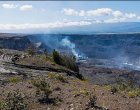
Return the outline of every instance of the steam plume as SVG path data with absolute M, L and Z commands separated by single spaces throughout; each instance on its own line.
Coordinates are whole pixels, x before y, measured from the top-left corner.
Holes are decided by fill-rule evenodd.
M 70 48 L 73 54 L 74 56 L 75 54 L 76 59 L 77 57 L 78 59 L 79 55 L 75 48 L 75 44 L 70 41 L 66 36 L 63 40 L 62 38 L 61 45 L 69 48 L 69 50 Z

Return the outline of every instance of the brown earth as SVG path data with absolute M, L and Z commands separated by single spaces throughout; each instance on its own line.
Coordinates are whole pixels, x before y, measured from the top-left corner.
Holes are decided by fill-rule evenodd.
M 85 109 L 94 110 L 108 110 L 106 109 L 113 110 L 140 110 L 140 99 L 139 97 L 135 97 L 131 98 L 129 97 L 126 91 L 118 92 L 113 94 L 111 91 L 111 86 L 109 85 L 101 84 L 97 85 L 97 81 L 101 82 L 105 80 L 101 75 L 107 74 L 114 74 L 120 73 L 122 74 L 126 72 L 121 70 L 116 70 L 101 68 L 93 67 L 88 70 L 88 66 L 87 68 L 82 66 L 82 68 L 80 65 L 80 69 L 83 73 L 86 72 L 92 71 L 91 73 L 95 74 L 96 72 L 96 77 L 94 76 L 92 79 L 92 83 L 89 79 L 81 80 L 73 76 L 69 76 L 66 72 L 67 71 L 59 72 L 52 71 L 46 70 L 39 70 L 31 68 L 25 67 L 17 67 L 13 64 L 9 63 L 5 63 L 4 61 L 0 61 L 0 66 L 1 70 L 3 70 L 0 74 L 0 106 L 7 96 L 8 92 L 13 92 L 17 90 L 19 90 L 22 95 L 24 96 L 24 100 L 27 105 L 27 109 L 30 110 L 87 110 Z M 39 77 L 44 78 L 46 82 L 50 84 L 51 90 L 52 92 L 49 97 L 52 101 L 50 103 L 41 101 L 38 99 L 42 99 L 42 96 L 37 96 L 36 93 L 37 88 L 31 83 L 33 79 L 37 80 Z M 94 95 L 97 97 L 97 101 L 95 100 L 96 103 L 94 107 L 92 107 L 88 106 L 88 105 L 90 101 L 90 97 Z M 54 69 L 63 69 L 69 71 L 69 70 L 63 67 L 57 66 L 56 63 Z M 23 59 L 20 63 L 25 65 L 28 60 L 27 58 L 24 63 Z M 62 79 L 57 78 L 59 77 L 53 77 L 57 75 L 62 77 Z M 94 78 L 98 78 L 95 82 L 94 84 Z M 54 64 L 49 62 L 48 65 Z M 13 51 L 14 55 L 17 52 Z M 98 74 L 101 74 L 99 79 Z M 6 72 L 2 69 L 8 70 Z M 8 51 L 4 51 L 6 52 L 10 52 L 9 49 Z M 28 63 L 31 64 L 35 62 L 33 62 Z M 53 65 L 49 67 L 53 68 Z M 4 110 L 2 107 L 0 110 Z M 41 63 L 38 64 L 41 65 Z M 36 63 L 35 66 L 37 66 Z M 112 71 L 114 72 L 109 72 Z

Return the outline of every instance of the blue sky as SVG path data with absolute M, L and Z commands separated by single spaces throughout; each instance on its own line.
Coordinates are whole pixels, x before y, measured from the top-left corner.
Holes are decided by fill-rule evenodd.
M 20 30 L 25 31 L 23 30 L 30 29 L 44 29 L 48 30 L 54 28 L 64 27 L 73 26 L 79 26 L 90 25 L 94 23 L 106 23 L 127 22 L 140 22 L 140 5 L 139 7 L 140 2 L 138 1 L 86 1 L 36 1 L 29 1 L 13 2 L 15 1 L 7 2 L 0 1 L 0 31 L 9 31 L 14 30 L 12 31 Z

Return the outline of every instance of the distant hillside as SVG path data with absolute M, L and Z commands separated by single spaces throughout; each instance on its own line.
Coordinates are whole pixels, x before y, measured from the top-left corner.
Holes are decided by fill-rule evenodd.
M 87 34 L 104 33 L 135 33 L 133 32 L 139 33 L 140 31 L 140 22 L 126 22 L 110 23 L 95 23 L 95 22 L 91 20 L 92 21 L 86 21 L 85 19 L 85 22 L 89 22 L 89 25 L 83 25 L 75 26 L 77 25 L 71 26 L 67 26 L 48 28 L 37 28 L 23 29 L 25 30 L 21 29 L 5 30 L 1 30 L 0 32 L 13 33 L 17 33 L 21 34 L 19 33 L 32 34 L 30 33 L 35 34 L 39 33 L 54 34 Z
M 88 34 L 103 33 L 125 33 L 138 32 L 139 34 L 140 30 L 140 22 L 122 22 L 118 23 L 93 23 L 90 25 L 78 26 L 64 27 L 55 29 L 57 28 L 55 28 L 50 30 L 50 33 L 69 34 Z

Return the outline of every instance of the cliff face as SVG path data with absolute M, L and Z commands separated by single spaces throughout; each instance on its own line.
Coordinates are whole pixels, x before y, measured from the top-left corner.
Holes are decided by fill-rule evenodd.
M 23 50 L 27 48 L 27 47 L 31 42 L 30 41 L 26 36 L 22 37 L 16 36 L 18 37 L 8 37 L 2 36 L 4 37 L 0 36 L 0 45 L 4 48 L 10 49 Z
M 139 56 L 138 50 L 139 52 L 140 50 L 140 34 L 95 34 L 91 35 L 69 35 L 70 40 L 75 44 L 78 49 L 79 49 L 89 57 L 92 58 L 111 58 L 121 55 L 119 54 L 124 54 L 128 56 Z
M 140 70 L 140 66 L 139 68 L 140 62 L 140 52 L 139 54 L 140 48 L 140 33 L 133 33 L 131 34 L 95 34 L 91 35 L 65 34 L 34 34 L 30 35 L 14 34 L 0 34 L 0 46 L 2 45 L 4 48 L 20 50 L 24 50 L 32 43 L 36 43 L 36 45 L 41 51 L 41 53 L 43 49 L 47 49 L 48 52 L 50 52 L 54 49 L 58 49 L 60 51 L 65 53 L 77 55 L 85 57 L 88 57 L 90 60 L 90 62 L 94 62 L 95 64 L 99 63 L 96 61 L 96 62 L 91 59 L 101 60 L 99 62 L 102 65 L 107 65 L 107 67 L 111 66 L 112 68 L 112 62 L 114 63 L 113 67 L 125 68 L 129 68 L 137 70 Z
M 114 58 L 122 56 L 125 56 L 133 58 L 133 57 L 136 58 L 140 55 L 138 51 L 140 51 L 140 34 L 104 34 L 84 35 L 71 35 L 65 34 L 67 35 L 51 34 L 53 35 L 46 34 L 42 34 L 26 35 L 16 34 L 18 35 L 10 34 L 0 34 L 0 44 L 6 48 L 12 49 L 23 50 L 31 43 L 41 43 L 40 48 L 47 48 L 47 50 L 56 49 L 62 50 L 65 51 L 71 51 L 72 46 L 74 45 L 74 49 L 84 54 L 88 57 L 90 58 L 107 59 Z M 65 44 L 63 44 L 64 42 L 61 41 L 66 41 Z M 69 48 L 66 47 L 70 46 L 69 47 Z

